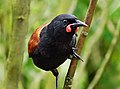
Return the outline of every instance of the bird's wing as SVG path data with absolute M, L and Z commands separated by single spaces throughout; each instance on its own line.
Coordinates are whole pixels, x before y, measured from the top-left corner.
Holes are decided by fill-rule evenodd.
M 70 43 L 71 51 L 70 49 L 70 56 L 67 58 L 71 59 L 73 57 L 71 55 L 73 55 L 73 50 L 76 50 L 76 46 L 75 48 L 76 42 L 76 34 L 74 34 Z
M 40 42 L 40 33 L 42 30 L 46 25 L 46 24 L 42 26 L 41 26 L 35 30 L 31 37 L 30 38 L 30 39 L 28 43 L 28 52 L 30 58 L 30 55 L 34 52 L 37 47 L 39 42 Z
M 76 43 L 76 34 L 74 34 L 72 38 L 71 44 L 70 42 L 71 47 L 75 47 Z

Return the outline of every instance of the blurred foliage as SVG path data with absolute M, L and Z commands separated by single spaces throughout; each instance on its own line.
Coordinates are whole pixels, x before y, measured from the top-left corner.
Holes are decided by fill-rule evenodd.
M 84 63 L 79 62 L 76 73 L 74 78 L 73 87 L 72 89 L 86 89 L 89 84 L 92 80 L 96 72 L 103 61 L 104 61 L 105 55 L 113 38 L 115 33 L 114 33 L 118 26 L 120 32 L 120 24 L 118 23 L 120 20 L 120 1 L 118 0 L 100 0 L 98 1 L 96 9 L 87 40 L 83 49 L 83 51 L 81 55 L 86 63 L 86 64 L 83 70 L 82 69 Z M 57 15 L 63 13 L 70 13 L 76 15 L 80 20 L 84 20 L 87 9 L 88 8 L 89 0 L 31 0 L 31 7 L 29 21 L 29 25 L 28 34 L 26 37 L 26 42 L 24 55 L 24 59 L 22 71 L 21 79 L 19 83 L 19 89 L 54 89 L 55 87 L 55 79 L 51 72 L 47 72 L 40 69 L 39 69 L 33 65 L 32 61 L 29 57 L 28 59 L 27 48 L 27 44 L 31 34 L 37 28 L 41 25 L 46 23 L 50 21 Z M 4 85 L 5 65 L 5 63 L 9 53 L 9 49 L 10 39 L 12 32 L 11 27 L 12 21 L 11 4 L 11 0 L 10 1 L 6 0 L 0 0 L 0 89 L 2 89 Z M 120 35 L 118 39 L 118 41 L 113 51 L 109 61 L 103 74 L 95 89 L 120 89 L 120 61 L 119 63 L 120 57 Z M 70 60 L 68 60 L 58 68 L 60 73 L 59 80 L 59 89 L 62 89 L 66 73 L 69 66 Z

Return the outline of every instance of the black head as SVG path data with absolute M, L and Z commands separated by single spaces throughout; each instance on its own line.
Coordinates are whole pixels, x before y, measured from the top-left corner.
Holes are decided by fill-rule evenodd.
M 48 24 L 50 30 L 51 29 L 52 30 L 52 34 L 56 37 L 60 37 L 63 36 L 61 37 L 72 36 L 74 33 L 75 35 L 75 33 L 78 28 L 78 27 L 83 26 L 87 26 L 85 23 L 77 19 L 77 17 L 73 15 L 69 14 L 63 14 L 59 15 L 53 19 L 49 25 Z

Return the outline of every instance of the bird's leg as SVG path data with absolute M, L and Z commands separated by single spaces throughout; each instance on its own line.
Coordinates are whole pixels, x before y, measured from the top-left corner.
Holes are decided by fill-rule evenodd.
M 73 47 L 72 46 L 72 50 L 77 51 L 78 49 L 79 48 Z
M 84 62 L 82 58 L 80 57 L 82 56 L 80 56 L 74 51 L 78 49 L 76 47 L 72 47 L 72 53 L 73 57 L 74 57 L 81 60 L 83 62 Z
M 51 71 L 56 78 L 56 89 L 58 89 L 58 79 L 59 73 L 57 69 L 52 69 Z

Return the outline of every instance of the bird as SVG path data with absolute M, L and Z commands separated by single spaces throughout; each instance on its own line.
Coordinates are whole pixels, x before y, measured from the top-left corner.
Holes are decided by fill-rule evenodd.
M 35 30 L 31 36 L 29 41 L 28 44 L 28 53 L 30 58 L 32 58 L 33 62 L 37 67 L 46 71 L 51 71 L 56 78 L 56 89 L 58 89 L 58 77 L 59 73 L 57 69 L 60 65 L 66 61 L 70 56 L 71 55 L 76 58 L 82 60 L 81 57 L 74 51 L 78 48 L 75 47 L 76 43 L 76 39 L 77 35 L 76 35 L 79 28 L 80 27 L 87 27 L 87 24 L 79 20 L 78 19 L 75 15 L 71 14 L 61 14 L 57 16 L 52 20 L 52 21 L 47 24 L 45 24 L 39 27 Z

